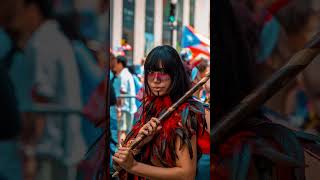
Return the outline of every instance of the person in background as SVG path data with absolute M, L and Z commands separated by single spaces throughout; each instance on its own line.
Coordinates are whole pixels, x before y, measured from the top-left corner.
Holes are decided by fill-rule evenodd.
M 116 98 L 116 93 L 112 84 L 113 84 L 114 79 L 115 75 L 111 72 L 110 73 L 110 97 L 110 129 L 111 133 L 110 140 L 110 167 L 112 167 L 112 162 L 111 158 L 117 150 L 118 143 L 118 129 L 117 112 L 116 107 L 117 103 Z M 113 55 L 110 56 L 113 57 Z
M 204 78 L 206 74 L 210 71 L 210 66 L 209 61 L 210 60 L 202 58 L 204 59 L 201 59 L 199 64 L 195 67 L 193 67 L 197 69 L 196 72 L 193 68 L 192 72 L 197 74 L 192 74 L 192 79 L 194 83 L 200 82 L 199 81 L 203 78 Z M 208 96 L 207 96 L 209 92 L 204 88 L 206 86 L 203 86 L 203 88 L 199 89 L 196 93 L 195 95 L 202 101 L 206 103 L 208 103 L 210 99 L 209 98 Z
M 225 180 L 229 179 L 246 180 L 244 179 L 255 180 L 266 179 L 301 180 L 308 179 L 308 173 L 312 172 L 316 173 L 311 164 L 311 159 L 317 162 L 317 158 L 310 158 L 313 155 L 319 156 L 316 150 L 318 148 L 317 137 L 313 138 L 310 135 L 303 132 L 297 132 L 284 126 L 274 122 L 274 119 L 268 118 L 260 107 L 249 116 L 242 119 L 240 123 L 231 128 L 225 129 L 225 136 L 213 145 L 214 147 L 211 152 L 211 179 Z M 215 47 L 215 58 L 213 62 L 214 89 L 212 101 L 214 109 L 212 109 L 213 115 L 216 120 L 212 122 L 211 126 L 220 126 L 225 116 L 235 108 L 256 86 L 255 79 L 256 69 L 254 65 L 256 57 L 252 48 L 255 44 L 248 45 L 249 42 L 246 33 L 240 32 L 248 32 L 240 25 L 246 22 L 248 17 L 240 16 L 235 9 L 239 6 L 232 4 L 228 0 L 224 1 L 217 0 L 220 6 L 216 5 L 214 20 L 214 36 L 217 37 Z M 315 149 L 306 149 L 314 145 Z M 297 166 L 293 165 L 294 162 L 302 166 Z M 310 138 L 308 142 L 304 137 Z M 306 168 L 305 164 L 311 165 Z M 218 20 L 224 17 L 223 21 Z M 228 28 L 230 31 L 223 31 Z
M 273 73 L 280 69 L 289 59 L 292 55 L 303 47 L 311 37 L 311 36 L 315 34 L 319 26 L 319 14 L 315 10 L 316 7 L 313 6 L 316 1 L 310 0 L 294 0 L 286 2 L 286 4 L 271 16 L 272 18 L 265 22 L 261 35 L 260 50 L 258 57 L 259 63 L 264 68 L 259 68 L 260 81 L 264 81 Z M 290 124 L 297 128 L 305 128 L 309 122 L 309 114 L 314 114 L 312 109 L 308 101 L 304 88 L 302 75 L 299 75 L 298 77 L 276 94 L 266 103 L 267 107 L 276 112 L 284 114 L 290 117 L 288 119 Z
M 72 47 L 70 42 L 60 29 L 58 24 L 53 18 L 53 12 L 52 5 L 50 0 L 24 0 L 20 5 L 21 10 L 17 12 L 13 28 L 19 33 L 24 44 L 23 48 L 25 57 L 22 67 L 27 68 L 31 72 L 20 75 L 25 76 L 30 76 L 31 87 L 25 90 L 25 98 L 31 98 L 31 102 L 32 107 L 41 106 L 46 106 L 62 108 L 68 111 L 69 108 L 81 110 L 82 105 L 80 90 L 81 86 L 80 81 L 79 71 Z M 71 113 L 36 114 L 31 111 L 32 117 L 25 122 L 28 122 L 37 120 L 36 127 L 42 129 L 39 137 L 35 137 L 28 145 L 27 157 L 36 158 L 38 163 L 37 169 L 34 169 L 31 179 L 75 179 L 77 163 L 83 158 L 85 150 L 85 143 L 81 131 L 81 118 L 79 114 Z M 28 112 L 30 109 L 24 109 Z
M 185 68 L 188 76 L 191 77 L 191 75 L 193 67 L 191 63 L 190 62 L 192 59 L 192 52 L 187 48 L 185 49 L 183 49 L 180 53 L 181 58 Z
M 140 66 L 139 64 L 136 70 L 136 74 L 139 76 L 143 76 L 144 72 L 144 70 L 145 58 L 142 58 L 141 61 Z
M 110 84 L 109 82 L 110 88 L 110 97 L 109 95 L 110 101 L 110 135 L 111 133 L 110 140 L 110 167 L 112 167 L 112 163 L 111 156 L 117 151 L 118 143 L 119 143 L 118 138 L 118 129 L 117 110 L 117 104 L 116 93 L 113 84 L 116 77 L 110 68 Z M 110 52 L 110 59 L 116 58 L 113 52 Z
M 117 107 L 118 125 L 119 133 L 118 140 L 124 140 L 125 137 L 127 133 L 131 130 L 133 122 L 133 116 L 137 109 L 134 98 L 122 98 L 118 96 L 123 95 L 136 96 L 135 89 L 134 80 L 132 75 L 129 71 L 127 67 L 127 59 L 123 56 L 118 56 L 111 59 L 111 63 L 110 66 L 115 76 L 115 78 L 113 84 L 116 93 L 117 101 Z
M 287 104 L 286 109 L 288 115 L 290 115 L 290 121 L 294 126 L 315 134 L 320 134 L 320 113 L 318 93 L 319 93 L 319 69 L 319 58 L 316 58 L 300 75 L 297 79 L 297 86 L 292 90 L 288 96 Z M 298 4 L 293 4 L 293 6 L 287 10 L 287 13 L 296 9 L 302 8 L 307 10 L 298 12 L 305 12 L 300 15 L 306 15 L 303 17 L 304 21 L 297 18 L 295 22 L 296 24 L 301 23 L 305 23 L 304 27 L 300 31 L 293 29 L 294 26 L 287 23 L 286 22 L 285 26 L 291 29 L 292 33 L 291 43 L 295 42 L 297 44 L 295 46 L 291 45 L 290 47 L 294 48 L 298 48 L 315 34 L 319 29 L 320 25 L 319 21 L 320 17 L 319 10 L 320 6 L 314 6 L 317 1 L 313 0 L 308 1 L 302 1 L 309 6 L 302 7 Z M 285 22 L 292 20 L 288 16 Z M 298 34 L 295 37 L 294 34 Z
M 1 45 L 0 56 L 0 89 L 1 101 L 0 105 L 1 115 L 7 119 L 1 127 L 0 132 L 0 140 L 6 140 L 10 139 L 15 138 L 20 134 L 20 119 L 18 111 L 18 106 L 13 84 L 11 80 L 9 72 L 12 59 L 13 55 L 16 50 L 15 44 L 9 34 L 6 30 L 10 27 L 15 14 L 18 9 L 17 7 L 20 0 L 8 1 L 10 0 L 5 0 L 2 4 L 0 8 L 0 41 Z
M 135 70 L 135 66 L 129 66 L 128 69 L 129 71 L 132 75 L 134 80 L 135 88 L 135 93 L 138 94 L 138 93 L 142 87 L 143 85 Z M 138 107 L 142 104 L 141 103 L 139 100 L 135 99 L 136 105 L 136 107 Z
M 18 103 L 15 91 L 15 88 L 10 75 L 10 69 L 13 59 L 13 55 L 15 51 L 15 45 L 14 40 L 7 31 L 10 27 L 14 18 L 15 14 L 19 11 L 19 3 L 21 3 L 21 0 L 2 0 L 0 8 L 0 76 L 0 113 L 2 117 L 0 131 L 0 180 L 21 180 L 22 178 L 21 160 L 19 152 L 18 138 L 21 134 L 21 125 L 22 127 L 21 116 L 19 110 Z
M 273 73 L 283 66 L 294 53 L 302 48 L 307 41 L 314 32 L 317 20 L 316 15 L 313 9 L 313 0 L 309 0 L 305 1 L 301 0 L 263 0 L 261 1 L 247 0 L 242 1 L 246 6 L 251 17 L 250 21 L 253 27 L 247 29 L 256 29 L 259 33 L 259 43 L 256 63 L 257 73 L 257 82 L 260 83 L 266 80 Z M 298 89 L 298 83 L 295 79 L 293 82 L 285 87 L 271 98 L 266 104 L 268 108 L 278 113 L 289 115 L 294 103 L 294 97 Z M 257 44 L 253 40 L 251 44 Z M 245 25 L 249 23 L 241 23 Z M 250 34 L 256 34 L 248 32 Z
M 102 69 L 99 65 L 93 53 L 86 45 L 86 40 L 79 32 L 79 17 L 77 13 L 73 13 L 69 15 L 63 15 L 56 18 L 59 23 L 62 30 L 71 42 L 75 55 L 76 60 L 79 70 L 80 77 L 81 83 L 81 93 L 82 101 L 84 105 L 88 103 L 90 97 L 99 85 L 104 79 L 105 74 Z M 88 147 L 92 145 L 97 138 L 102 134 L 102 130 L 98 128 L 95 128 L 93 123 L 90 123 L 90 119 L 83 117 L 82 126 L 82 131 Z

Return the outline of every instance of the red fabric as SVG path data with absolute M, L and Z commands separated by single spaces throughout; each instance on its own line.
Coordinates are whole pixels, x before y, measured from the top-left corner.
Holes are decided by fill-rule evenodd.
M 276 13 L 278 11 L 289 3 L 291 0 L 278 0 L 274 2 L 268 9 L 268 11 L 272 14 Z
M 241 132 L 231 137 L 224 143 L 218 147 L 216 147 L 220 149 L 220 153 L 217 157 L 217 155 L 211 155 L 212 161 L 213 170 L 212 174 L 211 179 L 228 180 L 231 179 L 230 174 L 231 176 L 230 170 L 231 172 L 230 167 L 229 167 L 221 161 L 228 158 L 231 158 L 235 150 L 235 148 L 239 148 L 239 147 L 245 139 L 247 139 L 256 135 L 250 132 Z
M 155 160 L 156 156 L 151 155 L 156 146 L 159 150 L 162 144 L 161 144 L 164 140 L 167 145 L 164 152 L 165 152 L 164 161 L 171 167 L 175 167 L 175 160 L 172 156 L 172 151 L 169 147 L 170 142 L 174 142 L 177 137 L 176 132 L 177 128 L 187 128 L 180 125 L 184 123 L 182 121 L 181 112 L 190 104 L 186 103 L 181 105 L 173 112 L 170 117 L 161 122 L 162 129 L 158 133 L 150 143 L 145 146 L 142 159 L 143 162 L 148 162 L 152 156 Z M 170 97 L 166 96 L 167 97 L 160 97 L 154 100 L 153 106 L 153 110 L 155 110 L 156 114 L 154 117 L 159 117 L 160 112 L 171 107 L 172 103 Z M 142 107 L 135 116 L 138 117 L 142 114 L 140 121 L 135 125 L 133 127 L 131 131 L 132 135 L 128 134 L 128 139 L 125 141 L 127 142 L 135 138 L 141 128 L 147 121 L 146 116 L 147 112 L 142 112 Z M 199 124 L 198 129 L 194 131 L 190 126 L 189 130 L 195 134 L 199 135 L 202 131 L 203 125 Z M 146 97 L 145 107 L 150 102 L 153 97 Z M 201 139 L 206 141 L 210 138 L 207 132 Z M 205 152 L 210 152 L 210 144 L 206 147 Z M 199 118 L 197 123 L 201 123 Z M 208 142 L 202 144 L 208 145 Z
M 210 154 L 210 135 L 206 130 L 203 135 L 198 135 L 197 140 L 203 154 Z
M 207 55 L 205 56 L 210 57 L 210 52 L 209 52 L 210 50 L 208 46 L 198 45 L 196 46 L 192 46 L 188 47 L 191 51 L 193 53 L 193 57 L 195 57 L 200 54 Z
M 286 6 L 291 0 L 279 0 L 275 1 L 267 10 L 268 10 L 268 13 L 265 18 L 265 23 L 271 20 L 273 16 L 273 14 L 274 14 L 282 8 Z
M 226 164 L 223 160 L 230 159 L 231 159 L 234 153 L 240 149 L 244 143 L 247 143 L 247 140 L 255 137 L 256 135 L 254 133 L 250 132 L 243 131 L 236 134 L 232 136 L 228 139 L 223 144 L 218 147 L 220 151 L 219 155 L 211 155 L 211 171 L 212 169 L 211 178 L 213 180 L 217 180 L 215 179 L 223 180 L 227 180 L 231 179 L 231 170 L 232 172 L 230 165 Z M 275 172 L 276 179 L 286 180 L 290 180 L 293 179 L 293 168 L 290 168 L 279 165 L 276 165 L 275 170 L 274 168 Z M 248 178 L 249 180 L 251 176 L 252 177 L 255 165 L 253 161 L 251 161 L 249 168 L 248 174 Z M 275 142 L 271 141 L 270 141 L 273 146 L 278 149 L 279 149 L 279 147 Z M 254 151 L 255 146 L 251 143 L 251 147 Z

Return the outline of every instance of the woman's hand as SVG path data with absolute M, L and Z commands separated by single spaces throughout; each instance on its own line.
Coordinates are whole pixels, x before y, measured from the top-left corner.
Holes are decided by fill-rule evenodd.
M 120 147 L 118 151 L 112 157 L 113 161 L 116 162 L 116 169 L 118 169 L 118 165 L 119 166 L 127 171 L 131 171 L 130 170 L 136 163 L 135 159 L 133 158 L 133 154 L 131 150 L 127 147 Z
M 142 127 L 138 133 L 137 138 L 141 138 L 142 136 L 146 136 L 139 146 L 136 148 L 141 148 L 146 144 L 151 141 L 155 134 L 157 132 L 163 127 L 161 126 L 157 126 L 161 123 L 160 122 L 157 118 L 151 118 L 151 120 Z

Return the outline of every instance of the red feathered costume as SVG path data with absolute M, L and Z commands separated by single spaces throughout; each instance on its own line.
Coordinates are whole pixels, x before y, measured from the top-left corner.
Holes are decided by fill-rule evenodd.
M 272 122 L 277 118 L 269 115 L 268 118 L 263 111 L 261 113 L 244 121 L 238 129 L 236 129 L 222 142 L 216 145 L 214 152 L 211 156 L 211 179 L 227 180 L 231 179 L 244 180 L 268 179 L 273 180 L 305 180 L 308 175 L 304 172 L 308 166 L 315 166 L 306 157 L 313 156 L 313 160 L 319 162 L 319 153 L 320 148 L 319 146 L 320 138 L 300 131 L 295 131 L 278 124 Z
M 196 134 L 198 138 L 204 135 L 206 126 L 204 104 L 194 98 L 190 98 L 170 115 L 169 117 L 161 122 L 162 129 L 157 132 L 152 140 L 142 148 L 140 152 L 135 158 L 137 161 L 152 165 L 152 159 L 159 161 L 163 167 L 175 167 L 177 154 L 176 153 L 175 146 L 177 137 L 180 138 L 182 143 L 188 147 L 190 158 L 199 158 L 199 154 L 201 154 L 201 150 L 198 143 L 198 157 L 193 157 L 191 142 L 191 137 Z M 145 124 L 153 117 L 158 117 L 168 109 L 172 104 L 171 100 L 169 96 L 162 97 L 146 97 L 144 103 L 134 117 L 139 120 L 133 127 L 131 132 L 128 135 L 124 143 L 126 143 L 133 139 L 137 136 L 140 129 Z M 120 174 L 121 179 L 144 179 L 144 178 L 128 174 L 123 171 Z

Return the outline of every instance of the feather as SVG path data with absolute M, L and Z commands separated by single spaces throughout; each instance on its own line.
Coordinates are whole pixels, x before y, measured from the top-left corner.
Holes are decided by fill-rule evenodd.
M 159 148 L 155 148 L 153 149 L 154 153 L 153 154 L 155 155 L 162 165 L 162 166 L 166 167 L 170 167 L 171 166 L 167 163 L 166 162 L 163 158 L 163 156 L 160 156 L 158 149 Z
M 196 113 L 199 113 L 200 114 L 204 112 L 200 110 L 202 109 L 198 109 L 193 106 L 190 106 L 190 110 Z
M 312 134 L 307 133 L 300 131 L 294 131 L 294 132 L 296 136 L 297 137 L 301 139 L 306 141 L 310 141 L 315 143 L 320 144 L 320 137 Z
M 161 155 L 163 156 L 165 153 L 166 146 L 166 142 L 167 141 L 163 140 L 161 142 Z
M 304 160 L 303 150 L 301 145 L 297 139 L 294 133 L 288 129 L 282 126 L 277 124 L 265 123 L 266 124 L 262 124 L 258 125 L 255 129 L 255 132 L 259 135 L 266 138 L 270 138 L 280 145 L 281 150 L 286 154 L 292 157 L 293 157 L 299 161 L 303 162 Z M 270 129 L 272 129 L 272 132 L 270 132 Z
M 187 120 L 189 112 L 189 107 L 187 107 L 182 111 L 181 115 L 182 119 L 182 124 L 185 124 Z
M 168 154 L 170 154 L 171 161 L 172 160 L 174 160 L 177 156 L 175 146 L 175 141 L 173 138 L 168 142 L 169 144 L 169 150 L 167 151 L 171 150 L 173 152 Z
M 150 143 L 146 145 L 142 149 L 141 160 L 145 162 L 152 157 L 159 159 L 162 165 L 166 167 L 171 167 L 175 166 L 175 162 L 178 157 L 176 150 L 176 143 L 177 137 L 181 139 L 179 147 L 180 151 L 185 145 L 187 147 L 190 154 L 190 158 L 193 158 L 193 151 L 191 143 L 191 139 L 192 135 L 196 134 L 200 134 L 201 130 L 197 127 L 206 127 L 205 121 L 204 116 L 204 111 L 203 104 L 196 101 L 192 99 L 188 99 L 187 102 L 178 107 L 169 117 L 161 121 L 162 128 Z M 165 112 L 172 104 L 171 100 L 169 96 L 163 97 L 156 97 L 158 98 L 147 97 L 144 105 L 140 107 L 145 109 L 139 109 L 138 112 L 141 113 L 140 118 L 131 130 L 135 132 L 132 132 L 129 133 L 128 141 L 136 136 L 140 128 L 153 117 L 159 117 L 160 114 Z M 197 154 L 201 153 L 201 149 L 199 147 Z M 136 117 L 140 117 L 137 114 Z
M 177 131 L 176 132 L 177 136 L 178 136 L 182 139 L 184 139 L 184 133 L 182 129 L 180 128 L 175 130 Z M 183 146 L 183 141 L 180 141 L 179 150 L 181 150 Z
M 255 138 L 254 143 L 257 147 L 255 149 L 254 154 L 260 155 L 267 158 L 273 162 L 277 164 L 281 164 L 290 167 L 303 167 L 305 166 L 304 161 L 300 161 L 289 156 L 285 154 L 281 153 L 273 148 L 271 144 L 266 143 L 263 139 L 259 138 L 261 139 L 256 139 Z

